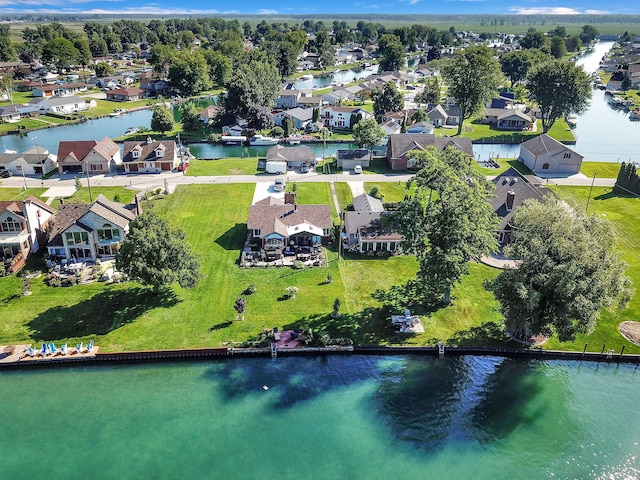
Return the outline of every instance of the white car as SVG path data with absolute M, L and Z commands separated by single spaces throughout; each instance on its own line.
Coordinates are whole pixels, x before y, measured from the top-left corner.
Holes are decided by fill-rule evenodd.
M 279 178 L 275 180 L 274 185 L 274 190 L 278 192 L 284 191 L 286 187 L 285 181 L 282 179 Z
M 360 165 L 355 165 L 353 171 L 354 169 L 354 174 L 361 174 L 362 172 L 362 166 Z

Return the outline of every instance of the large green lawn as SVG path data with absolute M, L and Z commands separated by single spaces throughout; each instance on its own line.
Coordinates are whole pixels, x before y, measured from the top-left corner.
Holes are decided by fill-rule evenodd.
M 483 287 L 483 281 L 496 275 L 498 271 L 482 265 L 470 264 L 470 273 L 453 291 L 453 305 L 434 311 L 422 311 L 426 333 L 413 336 L 398 336 L 390 328 L 388 314 L 372 296 L 376 290 L 402 284 L 414 275 L 417 265 L 412 257 L 338 259 L 334 249 L 327 250 L 329 267 L 297 270 L 287 268 L 239 269 L 237 262 L 246 233 L 246 220 L 254 188 L 252 184 L 180 186 L 173 195 L 155 201 L 154 206 L 174 224 L 185 230 L 188 239 L 202 259 L 203 280 L 193 291 L 175 287 L 173 295 L 157 295 L 134 283 L 114 285 L 94 284 L 69 288 L 44 287 L 41 279 L 32 280 L 32 296 L 22 297 L 20 279 L 13 277 L 0 279 L 0 342 L 41 341 L 74 342 L 94 338 L 103 351 L 167 348 L 218 346 L 226 342 L 253 339 L 263 328 L 309 326 L 316 331 L 353 338 L 357 344 L 395 344 L 430 345 L 439 340 L 452 344 L 477 345 L 509 345 L 501 331 L 497 302 Z M 621 247 L 635 284 L 640 283 L 640 200 L 610 195 L 609 189 L 595 187 L 589 209 L 612 220 L 621 238 Z M 617 324 L 622 320 L 640 317 L 640 302 L 636 294 L 628 310 L 619 314 L 605 312 L 595 332 L 589 337 L 580 336 L 574 343 L 560 344 L 552 338 L 544 347 L 580 350 L 588 341 L 590 350 L 599 351 L 604 343 L 618 351 L 625 342 L 617 333 Z M 300 203 L 331 203 L 329 183 L 302 183 L 295 186 Z M 248 307 L 243 320 L 236 320 L 233 303 L 251 283 L 257 286 L 257 292 L 247 296 Z M 585 203 L 589 188 L 555 187 L 561 196 Z M 337 320 L 329 316 L 335 298 L 341 298 L 343 315 Z M 337 193 L 341 203 L 348 201 L 350 193 L 338 182 Z M 287 286 L 297 286 L 299 291 L 295 299 L 284 299 Z M 383 192 L 390 197 L 402 194 L 390 183 Z M 325 284 L 328 272 L 334 278 L 331 284 Z M 627 352 L 639 352 L 640 348 L 627 346 Z
M 617 178 L 618 174 L 620 170 L 620 164 L 612 162 L 583 162 L 581 168 L 581 173 L 589 177 L 593 177 L 595 173 L 597 178 Z
M 216 160 L 190 160 L 187 172 L 187 176 L 208 176 L 245 175 L 253 175 L 260 172 L 257 171 L 258 159 L 255 157 L 251 158 L 228 158 Z

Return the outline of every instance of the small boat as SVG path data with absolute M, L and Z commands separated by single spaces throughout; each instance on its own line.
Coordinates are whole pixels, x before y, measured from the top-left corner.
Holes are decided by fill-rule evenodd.
M 576 115 L 570 115 L 566 117 L 566 121 L 569 126 L 571 127 L 575 127 L 577 125 L 578 121 L 578 116 Z
M 340 70 L 338 69 L 336 69 L 332 72 L 335 74 L 341 73 L 340 72 Z
M 130 127 L 122 134 L 125 135 L 131 135 L 137 133 L 139 130 L 139 128 L 135 127 Z
M 314 78 L 312 74 L 308 73 L 310 74 L 306 74 L 301 77 L 302 80 L 312 80 Z
M 298 145 L 300 144 L 300 140 L 296 138 L 289 138 L 287 141 L 288 144 L 293 145 Z
M 630 112 L 629 117 L 630 120 L 640 120 L 640 108 L 636 108 Z
M 279 139 L 271 137 L 261 135 L 257 134 L 249 139 L 249 144 L 252 146 L 262 146 L 275 145 L 279 143 Z

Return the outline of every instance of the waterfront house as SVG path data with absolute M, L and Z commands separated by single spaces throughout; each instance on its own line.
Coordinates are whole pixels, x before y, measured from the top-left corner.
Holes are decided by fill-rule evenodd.
M 411 157 L 410 152 L 416 150 L 424 150 L 430 146 L 443 150 L 448 147 L 455 148 L 465 153 L 473 159 L 473 146 L 471 140 L 467 138 L 438 137 L 432 134 L 412 134 L 406 133 L 404 134 L 390 135 L 387 145 L 387 159 L 392 170 L 406 170 L 415 166 L 415 162 Z
M 275 145 L 267 150 L 266 163 L 273 162 L 285 162 L 288 169 L 298 168 L 305 164 L 309 166 L 315 165 L 316 161 L 315 155 L 308 146 L 285 147 L 281 145 Z
M 276 109 L 287 109 L 294 108 L 298 106 L 298 99 L 303 95 L 300 91 L 294 88 L 283 88 L 280 92 L 274 103 Z
M 140 100 L 146 97 L 146 91 L 140 88 L 136 87 L 128 87 L 124 88 L 119 88 L 111 90 L 107 92 L 107 100 L 114 101 L 135 101 Z
M 336 151 L 337 166 L 343 170 L 353 170 L 355 166 L 365 167 L 369 167 L 370 163 L 370 153 L 368 149 L 360 149 L 354 150 L 340 149 Z
M 581 168 L 582 162 L 584 157 L 565 145 L 546 134 L 542 134 L 524 142 L 520 146 L 520 152 L 518 160 L 523 163 L 531 170 L 534 175 L 545 176 L 567 176 L 579 173 Z
M 59 143 L 57 159 L 58 161 L 58 168 L 60 173 L 78 173 L 85 174 L 88 172 L 92 174 L 112 172 L 122 164 L 122 159 L 119 146 L 108 137 L 105 137 L 99 141 L 92 140 L 74 141 L 62 141 Z
M 21 119 L 39 115 L 40 113 L 38 109 L 30 105 L 16 104 L 13 104 L 0 107 L 0 120 L 4 123 L 14 123 L 20 121 Z
M 517 208 L 526 200 L 530 199 L 541 200 L 547 195 L 552 193 L 549 189 L 542 187 L 538 184 L 531 183 L 527 177 L 522 175 L 512 167 L 501 174 L 495 177 L 492 181 L 495 186 L 494 196 L 491 202 L 493 210 L 499 219 L 499 224 L 496 231 L 498 242 L 502 248 L 504 246 L 511 242 L 512 222 L 512 218 Z
M 71 263 L 93 261 L 99 258 L 111 258 L 116 255 L 129 230 L 129 224 L 140 212 L 138 202 L 126 206 L 117 202 L 111 201 L 99 194 L 95 201 L 90 204 L 61 204 L 56 215 L 47 249 L 50 257 L 57 260 L 66 259 Z
M 293 119 L 295 128 L 297 129 L 301 129 L 305 128 L 306 124 L 312 120 L 313 114 L 313 109 L 296 107 L 288 110 L 285 110 L 274 115 L 274 124 L 277 126 L 282 126 L 286 117 L 290 117 Z
M 310 253 L 329 241 L 333 224 L 329 205 L 298 205 L 294 193 L 285 193 L 284 201 L 273 197 L 268 197 L 250 206 L 247 224 L 248 236 L 247 241 L 252 248 L 263 252 L 268 260 L 275 260 L 280 259 L 287 255 L 297 255 Z
M 23 201 L 0 201 L 0 259 L 7 271 L 15 272 L 22 266 L 30 253 L 35 253 L 46 242 L 47 232 L 53 222 L 55 210 L 32 195 Z
M 38 175 L 47 174 L 57 168 L 57 156 L 51 154 L 44 148 L 35 146 L 22 153 L 0 153 L 0 171 L 5 170 L 11 171 L 13 175 Z
M 29 104 L 37 109 L 41 112 L 52 114 L 60 114 L 58 115 L 70 114 L 86 110 L 92 106 L 92 101 L 88 101 L 80 97 L 75 96 L 61 97 L 55 97 L 38 98 L 32 99 Z M 95 105 L 95 101 L 93 101 L 93 105 Z
M 385 211 L 382 201 L 367 194 L 363 194 L 353 198 L 353 210 L 349 209 L 344 213 L 344 233 L 342 239 L 345 249 L 354 252 L 374 254 L 374 252 L 393 252 L 399 249 L 403 238 L 397 231 L 392 222 L 384 218 L 391 215 L 391 212 Z
M 358 107 L 343 107 L 328 105 L 321 108 L 321 120 L 326 127 L 341 129 L 351 129 L 352 122 L 352 118 L 357 116 L 362 119 L 372 118 L 372 114 Z
M 125 173 L 159 173 L 163 171 L 170 171 L 177 168 L 180 160 L 178 156 L 178 150 L 174 141 L 170 140 L 154 141 L 151 137 L 147 137 L 146 141 L 128 141 L 124 142 L 123 165 Z
M 530 130 L 533 128 L 535 121 L 535 117 L 532 117 L 524 113 L 521 109 L 507 108 L 486 108 L 484 114 L 483 123 L 495 126 L 497 129 L 510 130 Z

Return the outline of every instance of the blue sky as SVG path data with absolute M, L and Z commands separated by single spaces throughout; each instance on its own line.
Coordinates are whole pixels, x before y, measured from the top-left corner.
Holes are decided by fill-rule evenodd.
M 354 13 L 403 14 L 413 13 L 428 14 L 477 14 L 482 13 L 505 14 L 595 14 L 640 14 L 640 2 L 636 0 L 615 0 L 608 2 L 589 0 L 375 0 L 347 2 L 336 0 L 327 0 L 312 2 L 293 2 L 289 0 L 266 0 L 228 1 L 194 0 L 183 2 L 164 0 L 149 1 L 139 0 L 0 0 L 0 12 L 10 13 L 15 12 L 69 13 L 152 14 L 176 15 L 183 14 L 221 14 L 228 13 L 251 14 L 303 14 Z

